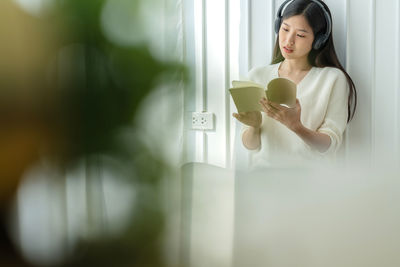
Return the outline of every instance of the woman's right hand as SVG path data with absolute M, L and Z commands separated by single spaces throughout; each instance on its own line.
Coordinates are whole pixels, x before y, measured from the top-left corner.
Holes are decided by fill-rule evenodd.
M 232 115 L 239 121 L 244 124 L 255 128 L 260 128 L 262 121 L 262 116 L 260 111 L 252 111 L 248 112 L 234 113 Z

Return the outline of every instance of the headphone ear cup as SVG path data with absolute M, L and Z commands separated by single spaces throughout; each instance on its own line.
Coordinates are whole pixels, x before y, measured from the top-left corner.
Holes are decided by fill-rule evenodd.
M 278 34 L 280 29 L 281 23 L 281 18 L 276 18 L 275 23 L 275 33 Z
M 316 50 L 320 49 L 322 46 L 324 42 L 323 43 L 324 39 L 324 35 L 320 34 L 316 36 L 313 43 L 313 49 Z

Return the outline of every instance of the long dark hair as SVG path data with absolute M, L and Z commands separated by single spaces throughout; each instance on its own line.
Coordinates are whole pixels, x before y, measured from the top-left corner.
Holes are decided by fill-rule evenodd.
M 326 43 L 317 50 L 316 51 L 313 47 L 308 56 L 308 60 L 311 65 L 317 67 L 335 67 L 341 70 L 345 75 L 349 86 L 348 103 L 348 115 L 347 122 L 349 122 L 354 116 L 357 104 L 357 94 L 354 82 L 341 64 L 338 58 L 335 50 L 331 31 L 330 35 Z M 326 31 L 327 23 L 322 8 L 316 3 L 309 0 L 294 0 L 286 7 L 282 16 L 282 21 L 290 17 L 297 15 L 303 15 L 306 19 L 311 27 L 315 36 Z M 279 34 L 278 34 L 273 53 L 273 58 L 271 64 L 275 64 L 281 62 L 285 59 L 281 53 L 279 45 Z M 323 1 L 318 1 L 324 6 L 332 21 L 331 13 L 327 5 Z

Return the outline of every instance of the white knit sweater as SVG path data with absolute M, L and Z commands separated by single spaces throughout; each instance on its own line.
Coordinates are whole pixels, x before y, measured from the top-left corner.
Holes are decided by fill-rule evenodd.
M 250 151 L 250 164 L 252 167 L 265 166 L 282 167 L 291 166 L 301 166 L 306 163 L 315 163 L 315 159 L 333 159 L 342 142 L 342 136 L 347 124 L 348 86 L 346 78 L 343 72 L 337 68 L 327 67 L 323 68 L 313 67 L 297 86 L 297 98 L 299 99 L 301 107 L 301 121 L 303 125 L 309 129 L 327 134 L 331 139 L 331 144 L 329 148 L 326 152 L 322 153 L 312 149 L 298 136 L 284 125 L 262 113 L 261 140 L 261 146 L 258 150 Z M 279 77 L 278 70 L 281 63 L 255 68 L 249 72 L 249 80 L 260 84 L 265 85 L 272 79 Z M 244 126 L 244 130 L 248 127 Z

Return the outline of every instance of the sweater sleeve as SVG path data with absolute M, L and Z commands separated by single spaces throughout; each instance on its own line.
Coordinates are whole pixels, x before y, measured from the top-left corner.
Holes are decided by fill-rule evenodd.
M 335 153 L 339 148 L 342 142 L 343 134 L 347 124 L 348 108 L 348 85 L 346 77 L 342 71 L 337 70 L 337 78 L 334 83 L 331 90 L 330 94 L 329 101 L 326 113 L 324 120 L 322 124 L 317 130 L 317 131 L 328 135 L 331 140 L 331 144 L 327 151 L 321 154 L 326 154 Z
M 267 66 L 261 67 L 257 67 L 253 68 L 249 71 L 247 77 L 243 80 L 247 80 L 249 81 L 259 83 L 259 84 L 264 85 L 264 81 L 261 79 L 267 77 L 268 75 L 268 79 L 270 79 L 269 77 L 271 70 L 272 67 L 269 65 Z M 243 139 L 243 135 L 246 130 L 250 128 L 250 126 L 243 124 L 242 123 L 240 135 L 241 140 Z M 260 149 L 259 147 L 258 151 Z

